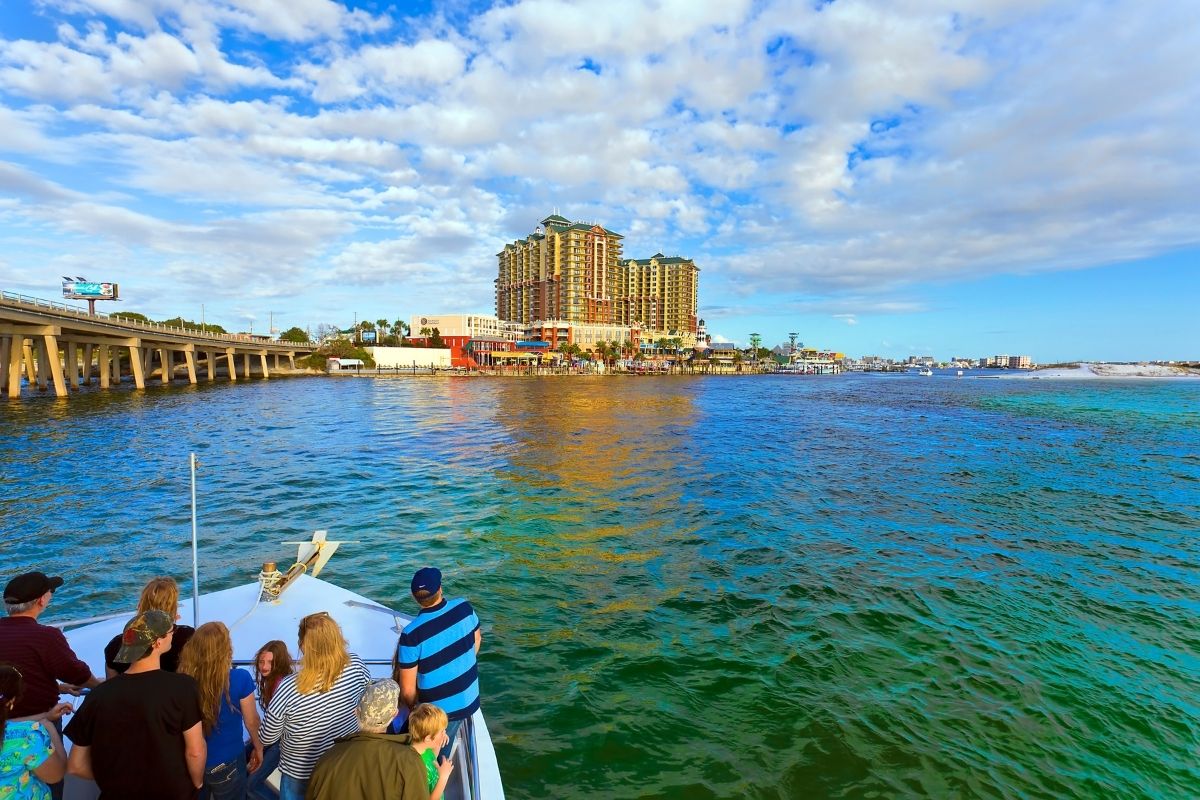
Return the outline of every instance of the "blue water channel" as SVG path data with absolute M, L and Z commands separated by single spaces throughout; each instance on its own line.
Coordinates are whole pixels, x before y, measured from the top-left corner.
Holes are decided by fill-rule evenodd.
M 1194 797 L 1200 795 L 1198 679 L 1200 675 L 1200 380 L 1028 381 L 896 375 L 809 377 L 306 378 L 84 393 L 64 401 L 34 397 L 0 404 L 0 563 L 6 576 L 33 567 L 68 578 L 51 611 L 72 618 L 125 609 L 148 576 L 171 573 L 190 589 L 188 452 L 198 453 L 202 583 L 207 591 L 253 580 L 262 561 L 287 559 L 281 543 L 320 528 L 349 541 L 322 576 L 383 602 L 408 607 L 407 579 L 423 563 L 442 566 L 450 594 L 469 596 L 485 623 L 481 670 L 484 706 L 510 798 L 772 797 Z

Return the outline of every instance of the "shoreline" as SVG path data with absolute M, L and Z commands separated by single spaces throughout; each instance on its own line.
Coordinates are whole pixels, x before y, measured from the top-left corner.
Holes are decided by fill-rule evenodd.
M 1038 379 L 1095 380 L 1196 379 L 1200 378 L 1200 371 L 1183 367 L 1157 364 L 1117 364 L 1093 362 L 1082 362 L 1075 368 L 1053 368 L 1037 370 L 1024 374 L 997 376 L 1003 378 L 1028 380 Z

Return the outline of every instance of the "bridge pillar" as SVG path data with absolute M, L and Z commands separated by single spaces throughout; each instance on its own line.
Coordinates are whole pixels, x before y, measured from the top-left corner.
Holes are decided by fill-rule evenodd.
M 267 356 L 265 352 L 260 354 L 260 359 L 262 371 L 262 377 L 265 379 L 269 378 L 269 373 L 268 369 Z
M 245 377 L 248 379 L 251 377 L 251 358 L 249 353 L 245 353 L 243 356 L 243 364 Z
M 146 377 L 149 377 L 153 375 L 152 367 L 153 349 L 148 347 L 144 348 L 139 348 L 138 353 L 141 360 L 143 380 L 143 384 Z M 143 386 L 139 388 L 144 388 L 144 384 Z
M 207 365 L 206 376 L 207 381 L 212 382 L 215 376 L 216 354 L 213 350 L 205 351 Z
M 31 340 L 23 340 L 23 344 L 22 349 L 24 360 L 27 381 L 31 388 L 37 383 L 38 379 L 34 364 L 33 345 Z
M 196 384 L 197 380 L 195 360 L 194 352 L 191 350 L 185 350 L 184 353 L 188 376 L 190 384 Z
M 296 370 L 295 360 L 295 356 L 294 352 L 289 352 L 288 355 L 289 361 L 289 365 L 292 370 Z
M 274 355 L 274 369 L 279 372 L 280 369 L 280 355 L 277 351 Z
M 66 375 L 68 383 L 71 389 L 78 390 L 80 386 L 79 377 L 79 353 L 75 342 L 68 342 L 66 346 L 65 358 L 66 362 Z
M 228 348 L 226 351 L 226 356 L 229 375 L 231 382 L 237 381 L 236 358 L 233 348 Z
M 117 348 L 113 348 L 111 359 L 112 382 L 118 386 L 121 382 L 121 361 L 120 350 Z M 132 375 L 132 366 L 131 373 Z
M 83 358 L 84 362 L 82 380 L 83 385 L 90 385 L 91 381 L 92 366 L 94 353 L 94 346 L 90 344 L 83 345 Z
M 46 343 L 44 336 L 39 336 L 35 338 L 37 350 L 36 359 L 36 384 L 39 391 L 47 391 L 49 383 L 49 361 Z
M 11 339 L 8 362 L 4 365 L 7 375 L 7 390 L 9 398 L 16 398 L 20 396 L 20 381 L 25 348 L 23 335 L 15 334 Z
M 108 389 L 110 384 L 110 379 L 111 365 L 109 361 L 109 347 L 105 344 L 99 344 L 97 354 L 97 359 L 99 371 L 99 384 L 101 389 Z M 89 361 L 88 369 L 90 373 L 90 361 Z M 86 349 L 90 350 L 90 346 Z
M 9 364 L 11 353 L 12 342 L 14 337 L 4 336 L 0 338 L 0 392 L 2 392 L 7 388 L 9 377 Z
M 130 356 L 131 368 L 136 388 L 141 389 L 145 389 L 145 356 L 150 352 L 149 348 L 142 348 L 139 346 L 130 345 L 128 348 Z
M 165 348 L 158 348 L 159 356 L 161 364 L 161 382 L 166 385 L 172 380 L 174 371 L 173 366 L 173 352 Z
M 46 367 L 52 381 L 56 396 L 61 398 L 69 396 L 64 380 L 63 366 L 59 359 L 59 353 L 56 335 L 48 334 L 41 338 L 40 352 L 46 359 Z

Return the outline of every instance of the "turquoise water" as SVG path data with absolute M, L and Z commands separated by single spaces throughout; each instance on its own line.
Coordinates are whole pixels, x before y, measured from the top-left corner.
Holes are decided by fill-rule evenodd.
M 298 379 L 36 399 L 0 405 L 0 554 L 4 575 L 35 567 L 69 576 L 55 604 L 68 617 L 121 609 L 151 573 L 190 574 L 187 452 L 198 452 L 205 588 L 241 584 L 263 559 L 283 557 L 279 542 L 319 528 L 360 543 L 341 550 L 325 577 L 379 600 L 407 607 L 407 579 L 421 563 L 441 564 L 450 593 L 468 595 L 484 620 L 483 703 L 510 798 L 759 797 L 1193 797 L 1200 795 L 1198 678 L 1200 674 L 1200 381 L 1024 381 L 853 375 L 815 378 Z

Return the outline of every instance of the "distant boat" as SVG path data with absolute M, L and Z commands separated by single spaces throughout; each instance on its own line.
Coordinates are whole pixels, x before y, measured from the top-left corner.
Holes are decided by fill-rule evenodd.
M 963 370 L 959 369 L 958 371 L 957 369 L 956 376 L 958 377 L 962 377 L 964 373 L 963 374 Z
M 918 373 L 919 375 L 924 376 L 933 376 L 933 371 L 929 368 L 922 368 Z

